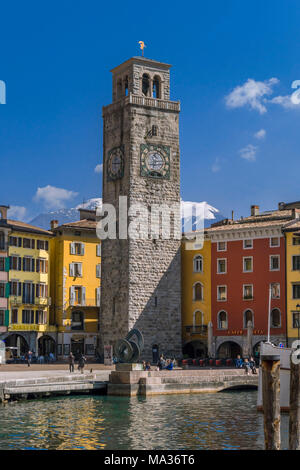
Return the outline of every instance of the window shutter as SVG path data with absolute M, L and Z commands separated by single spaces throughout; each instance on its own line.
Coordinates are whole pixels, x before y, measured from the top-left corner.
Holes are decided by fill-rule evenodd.
M 5 313 L 4 326 L 8 327 L 9 325 L 9 310 L 5 310 Z
M 31 271 L 34 272 L 35 272 L 35 260 L 36 259 L 32 258 L 31 263 Z
M 82 287 L 82 305 L 86 305 L 86 288 L 84 287 Z
M 74 243 L 70 243 L 70 254 L 75 254 L 75 244 Z
M 10 283 L 8 283 L 10 282 L 6 283 L 5 288 L 5 297 L 8 298 L 10 294 Z
M 35 239 L 32 239 L 31 242 L 31 248 L 34 249 L 35 249 Z
M 70 286 L 70 304 L 72 307 L 75 303 L 75 289 L 73 285 L 71 288 Z
M 22 258 L 20 257 L 18 257 L 18 270 L 21 271 L 22 269 Z
M 97 302 L 96 305 L 99 306 L 100 306 L 101 293 L 101 289 L 99 286 L 96 290 L 96 298 Z
M 10 257 L 6 257 L 8 258 L 5 258 L 5 270 L 7 273 L 10 269 Z
M 22 238 L 20 237 L 18 237 L 18 247 L 22 247 Z
M 78 264 L 79 270 L 79 274 L 81 278 L 82 276 L 82 264 L 80 264 L 82 263 Z
M 23 258 L 23 271 L 25 271 L 25 258 Z
M 36 272 L 40 272 L 40 261 L 38 258 L 36 261 Z
M 45 273 L 48 273 L 48 260 L 46 260 L 45 263 Z
M 81 255 L 84 255 L 85 253 L 85 247 L 84 243 L 81 243 Z
M 22 283 L 20 282 L 18 282 L 18 296 L 22 296 Z
M 98 244 L 97 247 L 97 256 L 99 256 L 100 258 L 101 254 L 101 244 Z
M 45 243 L 45 250 L 48 251 L 49 249 L 49 243 L 47 240 Z
M 69 268 L 70 277 L 74 277 L 74 264 L 72 263 L 70 263 Z

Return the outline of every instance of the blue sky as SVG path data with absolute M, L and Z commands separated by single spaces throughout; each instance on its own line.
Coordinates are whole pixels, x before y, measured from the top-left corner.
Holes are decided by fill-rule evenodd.
M 181 101 L 180 131 L 181 145 L 181 192 L 184 200 L 206 201 L 226 215 L 247 215 L 251 204 L 259 204 L 262 209 L 272 209 L 280 201 L 300 200 L 299 169 L 300 105 L 291 104 L 292 82 L 300 78 L 300 8 L 298 0 L 204 1 L 125 2 L 75 1 L 53 0 L 49 2 L 34 1 L 2 3 L 0 38 L 1 42 L 0 79 L 6 83 L 6 105 L 0 104 L 0 203 L 20 207 L 10 214 L 27 220 L 46 210 L 74 206 L 89 198 L 101 196 L 102 174 L 95 172 L 95 166 L 102 163 L 102 130 L 101 107 L 111 102 L 111 75 L 109 70 L 132 56 L 139 55 L 138 40 L 146 42 L 145 56 L 172 64 L 171 75 L 171 99 Z

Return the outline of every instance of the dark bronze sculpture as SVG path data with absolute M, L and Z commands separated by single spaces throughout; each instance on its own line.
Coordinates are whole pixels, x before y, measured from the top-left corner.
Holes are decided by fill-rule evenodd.
M 143 349 L 144 345 L 144 341 L 142 333 L 137 329 L 132 329 L 127 335 L 125 339 L 121 339 L 116 342 L 115 349 L 115 355 L 118 361 L 122 363 L 132 363 L 137 362 Z

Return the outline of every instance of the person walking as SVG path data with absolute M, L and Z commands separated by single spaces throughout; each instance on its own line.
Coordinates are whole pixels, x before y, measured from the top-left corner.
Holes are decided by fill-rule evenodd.
M 69 369 L 70 373 L 74 372 L 75 357 L 74 356 L 72 352 L 70 352 L 70 354 L 68 358 L 69 362 Z
M 28 367 L 30 367 L 32 358 L 32 352 L 29 350 L 26 354 L 25 358 L 27 362 Z
M 78 365 L 78 369 L 83 375 L 84 367 L 86 362 L 86 358 L 85 358 L 82 353 L 79 358 Z

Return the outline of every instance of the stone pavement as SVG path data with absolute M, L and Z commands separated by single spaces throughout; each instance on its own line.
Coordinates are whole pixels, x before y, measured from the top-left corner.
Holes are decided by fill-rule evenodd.
M 68 364 L 44 364 L 46 365 L 33 364 L 29 367 L 25 364 L 7 364 L 5 365 L 0 365 L 0 382 L 9 380 L 22 379 L 27 379 L 43 377 L 56 377 L 60 376 L 69 375 L 69 368 Z M 102 364 L 88 364 L 84 370 L 85 374 L 90 373 L 90 370 L 97 375 L 97 378 L 105 375 L 115 368 L 112 366 L 105 366 Z M 77 369 L 77 365 L 76 363 L 74 371 L 71 375 L 81 375 Z

